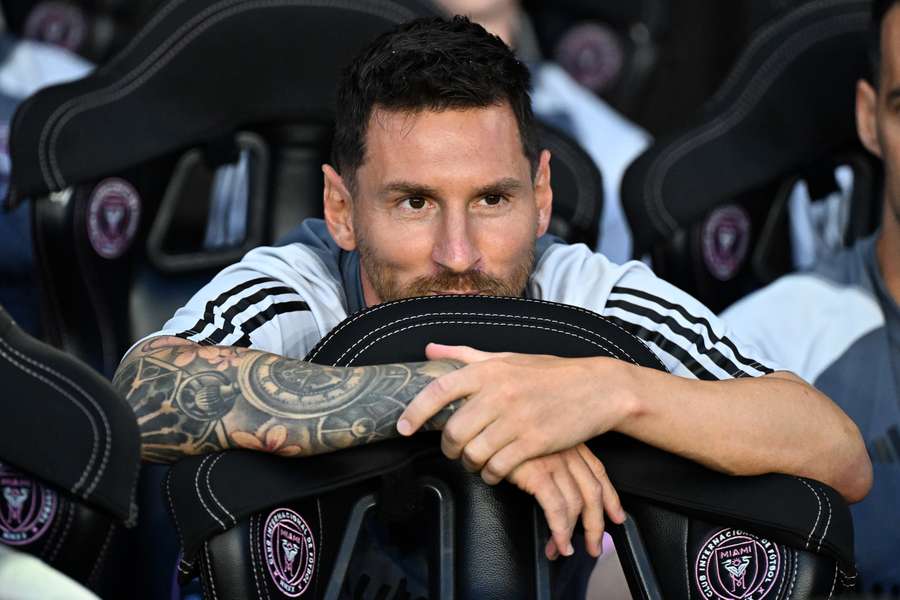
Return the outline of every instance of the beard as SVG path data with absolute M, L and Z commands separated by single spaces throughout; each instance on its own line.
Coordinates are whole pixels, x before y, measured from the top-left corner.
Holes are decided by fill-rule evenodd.
M 438 274 L 419 276 L 404 286 L 400 284 L 393 269 L 380 259 L 364 239 L 357 239 L 361 265 L 379 299 L 383 302 L 444 292 L 451 290 L 465 290 L 465 293 L 509 297 L 521 296 L 534 266 L 534 251 L 532 246 L 515 267 L 508 277 L 495 277 L 479 270 L 470 270 L 462 272 L 454 272 L 443 268 Z

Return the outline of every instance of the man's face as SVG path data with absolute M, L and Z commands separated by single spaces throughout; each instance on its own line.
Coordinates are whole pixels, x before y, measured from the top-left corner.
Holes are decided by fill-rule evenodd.
M 883 159 L 884 164 L 886 209 L 885 218 L 892 218 L 900 225 L 900 5 L 896 5 L 886 13 L 881 32 L 881 64 L 878 89 L 873 91 L 864 81 L 859 84 L 857 100 L 858 120 L 861 138 L 868 149 Z
M 368 305 L 397 298 L 446 293 L 477 293 L 495 295 L 521 295 L 533 265 L 534 240 L 546 230 L 552 198 L 549 186 L 549 153 L 543 153 L 537 175 L 532 182 L 530 163 L 524 155 L 514 114 L 507 104 L 483 109 L 409 112 L 374 110 L 367 129 L 365 162 L 356 172 L 355 194 L 350 202 L 352 239 L 339 233 L 336 238 L 345 249 L 358 248 L 361 258 L 363 286 Z M 328 194 L 326 189 L 326 216 L 330 222 Z

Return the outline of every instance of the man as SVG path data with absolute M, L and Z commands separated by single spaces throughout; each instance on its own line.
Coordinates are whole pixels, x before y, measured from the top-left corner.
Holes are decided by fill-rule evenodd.
M 591 157 L 602 173 L 603 185 L 603 205 L 597 249 L 613 262 L 622 263 L 632 258 L 632 244 L 631 233 L 622 208 L 619 193 L 621 181 L 626 168 L 646 147 L 649 141 L 649 135 L 575 80 L 558 64 L 542 57 L 535 30 L 520 0 L 439 0 L 439 4 L 451 14 L 464 14 L 502 39 L 531 70 L 533 87 L 531 93 L 533 110 L 539 119 L 557 127 L 574 137 Z
M 730 308 L 723 316 L 742 338 L 752 341 L 769 357 L 797 373 L 836 401 L 861 428 L 874 464 L 874 487 L 866 500 L 852 507 L 859 569 L 866 591 L 900 593 L 900 519 L 896 516 L 900 498 L 900 0 L 879 0 L 874 3 L 872 43 L 873 81 L 859 80 L 856 92 L 856 115 L 859 137 L 866 148 L 883 160 L 885 179 L 881 228 L 873 237 L 859 241 L 851 248 L 822 261 L 813 271 L 785 277 Z
M 604 511 L 618 523 L 625 517 L 600 463 L 582 442 L 613 429 L 735 475 L 783 471 L 824 481 L 854 502 L 868 492 L 870 465 L 856 427 L 827 398 L 790 373 L 772 371 L 730 340 L 721 322 L 695 300 L 658 279 L 640 262 L 617 266 L 582 245 L 566 246 L 544 237 L 552 205 L 549 153 L 538 148 L 528 94 L 529 72 L 499 39 L 462 18 L 416 20 L 376 40 L 348 69 L 339 88 L 333 166 L 323 166 L 325 220 L 304 223 L 304 243 L 257 249 L 215 277 L 157 333 L 136 344 L 121 363 L 113 382 L 133 406 L 141 426 L 144 458 L 157 461 L 239 447 L 295 456 L 327 452 L 429 427 L 443 428 L 443 451 L 493 484 L 505 478 L 535 496 L 544 509 L 553 536 L 545 549 L 547 556 L 572 555 L 571 532 L 580 514 L 585 527 L 587 551 L 598 556 Z M 470 348 L 429 345 L 427 363 L 332 369 L 300 360 L 317 341 L 351 312 L 388 300 L 420 295 L 474 293 L 545 298 L 593 309 L 645 339 L 674 375 L 599 358 L 567 359 L 545 356 L 489 355 Z

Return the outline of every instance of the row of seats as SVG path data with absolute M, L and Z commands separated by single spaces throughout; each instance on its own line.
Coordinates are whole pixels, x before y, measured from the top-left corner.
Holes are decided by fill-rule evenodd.
M 65 356 L 23 338 L 10 323 L 2 334 L 9 380 L 40 388 L 50 407 L 69 397 L 108 398 L 109 410 L 120 415 L 129 409 L 71 356 L 109 377 L 132 341 L 153 330 L 215 272 L 253 246 L 272 243 L 289 233 L 284 225 L 317 214 L 321 194 L 319 165 L 328 157 L 330 96 L 339 66 L 381 30 L 433 9 L 418 0 L 381 0 L 357 8 L 286 2 L 280 10 L 256 8 L 255 2 L 233 2 L 240 9 L 205 22 L 200 10 L 215 3 L 166 3 L 127 48 L 89 78 L 38 93 L 20 110 L 11 137 L 13 172 L 8 204 L 31 198 L 47 337 Z M 877 171 L 855 146 L 851 128 L 833 126 L 850 120 L 848 99 L 817 91 L 850 88 L 861 71 L 868 2 L 849 0 L 841 2 L 813 2 L 761 32 L 698 121 L 658 142 L 629 169 L 622 199 L 636 236 L 638 252 L 651 254 L 659 271 L 715 308 L 790 269 L 786 198 L 797 179 L 808 180 L 815 199 L 834 191 L 833 168 L 839 164 L 853 167 L 855 197 L 877 182 Z M 780 478 L 741 482 L 741 493 L 765 505 L 774 494 L 797 499 L 772 522 L 741 504 L 728 506 L 730 483 L 696 467 L 613 440 L 605 451 L 615 483 L 631 495 L 632 528 L 616 530 L 633 593 L 652 599 L 685 577 L 684 561 L 702 555 L 704 539 L 720 529 L 750 548 L 762 535 L 776 545 L 780 570 L 804 573 L 791 598 L 821 594 L 852 577 L 852 548 L 847 511 L 837 494 L 817 484 Z M 246 553 L 248 536 L 259 535 L 261 514 L 271 516 L 272 496 L 229 499 L 233 478 L 265 472 L 269 490 L 281 487 L 287 508 L 308 515 L 320 494 L 340 495 L 336 520 L 312 525 L 323 531 L 345 531 L 359 501 L 380 494 L 383 477 L 398 470 L 411 451 L 427 465 L 427 448 L 399 445 L 357 462 L 351 454 L 325 458 L 309 468 L 331 474 L 361 461 L 367 467 L 352 480 L 299 486 L 280 459 L 236 453 L 212 478 L 210 461 L 188 461 L 175 467 L 168 478 L 176 522 L 195 524 L 181 530 L 185 574 L 198 574 L 223 597 L 248 597 L 259 574 Z M 123 453 L 119 489 L 104 496 L 76 485 L 89 460 L 50 472 L 47 454 L 17 440 L 11 426 L 9 444 L 0 448 L 0 459 L 52 489 L 60 500 L 86 506 L 104 516 L 86 537 L 100 543 L 78 559 L 103 557 L 112 528 L 132 523 L 137 455 Z M 541 135 L 554 154 L 555 213 L 552 231 L 570 242 L 595 243 L 602 206 L 602 180 L 590 158 L 562 133 L 546 125 Z M 440 494 L 492 503 L 497 493 L 510 511 L 497 517 L 522 523 L 522 500 L 489 489 L 451 469 L 442 485 L 404 477 Z M 247 206 L 244 224 L 211 232 L 210 223 L 223 177 L 246 177 L 226 201 Z M 744 147 L 761 120 L 775 118 L 784 124 L 758 149 L 760 169 L 736 168 L 728 148 Z M 85 583 L 96 584 L 96 565 L 69 566 L 57 534 L 48 533 L 33 552 Z M 856 200 L 844 243 L 875 229 L 871 207 Z M 520 583 L 550 580 L 538 560 L 511 560 Z M 698 484 L 680 499 L 666 486 L 665 473 L 681 473 Z M 126 447 L 138 447 L 134 422 L 123 416 L 114 428 Z M 525 588 L 497 588 L 498 597 L 542 596 L 547 586 L 528 583 Z M 91 520 L 59 508 L 47 531 L 67 531 L 67 524 Z M 509 545 L 491 546 L 498 553 L 530 548 L 539 535 L 532 530 Z M 321 59 L 283 73 L 280 57 L 313 54 Z M 822 112 L 803 120 L 778 117 L 812 103 Z M 825 497 L 834 510 L 831 527 L 822 527 L 816 511 Z M 796 32 L 810 27 L 818 33 L 805 48 L 790 46 Z M 337 22 L 348 33 L 337 52 L 328 34 Z M 823 61 L 834 64 L 827 77 L 801 77 Z M 450 589 L 482 590 L 485 582 L 456 581 Z M 428 505 L 440 532 L 443 502 Z M 43 415 L 35 402 L 20 419 Z M 689 536 L 691 547 L 676 551 L 682 533 Z M 58 425 L 58 432 L 74 431 L 73 418 Z M 196 489 L 200 476 L 212 481 L 207 490 Z M 203 507 L 221 502 L 221 514 Z M 341 565 L 339 546 L 329 559 Z M 472 590 L 455 597 L 485 597 Z M 337 593 L 323 582 L 321 595 Z

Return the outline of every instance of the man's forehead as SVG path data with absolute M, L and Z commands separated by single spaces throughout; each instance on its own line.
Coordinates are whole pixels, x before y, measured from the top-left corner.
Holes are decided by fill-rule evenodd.
M 893 87 L 900 86 L 900 3 L 896 3 L 887 13 L 882 24 L 881 39 L 881 71 L 880 78 L 889 93 Z

